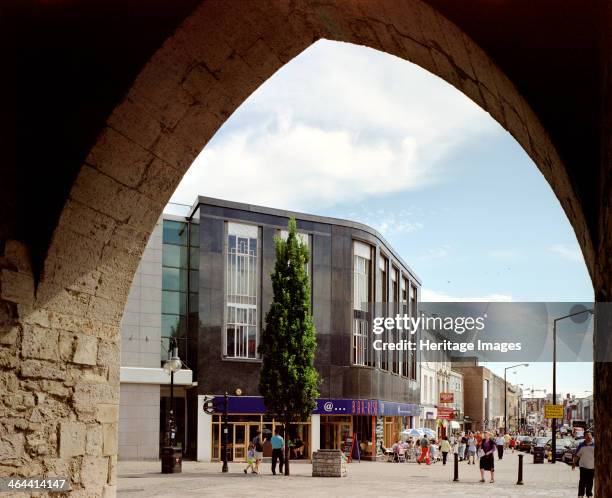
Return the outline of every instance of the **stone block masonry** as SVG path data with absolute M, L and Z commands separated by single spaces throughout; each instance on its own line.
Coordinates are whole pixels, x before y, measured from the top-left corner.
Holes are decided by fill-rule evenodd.
M 117 446 L 119 345 L 119 328 L 87 317 L 87 313 L 79 313 L 78 305 L 72 306 L 70 300 L 79 293 L 68 290 L 59 291 L 57 299 L 41 303 L 35 296 L 34 280 L 25 246 L 15 241 L 7 241 L 0 250 L 0 476 L 45 476 L 69 478 L 72 491 L 71 496 L 113 496 L 115 492 L 115 473 Z M 67 303 L 60 303 L 63 295 Z M 82 295 L 76 300 L 88 299 Z
M 313 453 L 312 462 L 312 477 L 346 477 L 347 473 L 346 459 L 343 453 L 339 450 L 326 449 L 322 449 Z

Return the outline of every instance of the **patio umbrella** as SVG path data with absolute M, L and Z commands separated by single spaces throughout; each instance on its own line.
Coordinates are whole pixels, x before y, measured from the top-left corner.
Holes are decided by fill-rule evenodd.
M 422 437 L 423 433 L 423 432 L 418 429 L 413 428 L 411 429 L 406 429 L 401 432 L 401 435 L 405 436 L 414 437 Z
M 436 437 L 436 432 L 431 429 L 427 428 L 423 428 L 419 430 L 422 430 L 427 436 L 432 437 Z

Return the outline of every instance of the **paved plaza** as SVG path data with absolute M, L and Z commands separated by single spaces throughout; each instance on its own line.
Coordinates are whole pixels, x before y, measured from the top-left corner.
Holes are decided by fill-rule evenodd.
M 118 496 L 133 498 L 149 496 L 164 497 L 192 496 L 239 497 L 296 497 L 397 497 L 404 496 L 445 497 L 463 496 L 495 498 L 533 496 L 551 498 L 577 496 L 578 470 L 572 472 L 571 467 L 563 463 L 533 465 L 531 456 L 525 456 L 524 475 L 524 486 L 516 486 L 518 455 L 507 454 L 502 461 L 496 460 L 496 483 L 479 483 L 478 467 L 460 463 L 460 482 L 453 482 L 453 462 L 444 467 L 439 463 L 429 466 L 410 463 L 356 462 L 348 465 L 349 473 L 346 478 L 311 478 L 311 463 L 292 462 L 291 476 L 271 476 L 269 461 L 264 463 L 262 475 L 245 475 L 242 471 L 244 464 L 229 464 L 229 473 L 221 474 L 221 463 L 184 462 L 182 474 L 160 475 L 160 462 L 119 462 L 118 477 Z

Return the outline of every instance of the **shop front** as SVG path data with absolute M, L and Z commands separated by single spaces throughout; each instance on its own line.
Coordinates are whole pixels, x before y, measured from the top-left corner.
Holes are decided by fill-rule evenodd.
M 319 399 L 315 413 L 320 415 L 320 447 L 324 449 L 339 449 L 346 451 L 347 440 L 352 440 L 358 449 L 353 449 L 353 457 L 368 460 L 374 460 L 383 456 L 382 447 L 390 447 L 401 438 L 401 432 L 406 428 L 412 427 L 414 417 L 420 416 L 420 406 L 416 404 L 400 403 L 381 400 L 361 399 Z
M 289 439 L 291 458 L 298 459 L 310 459 L 313 452 L 320 448 L 346 450 L 347 441 L 351 442 L 354 458 L 375 459 L 383 454 L 380 446 L 389 447 L 400 438 L 400 434 L 403 429 L 411 426 L 413 418 L 420 415 L 420 406 L 415 404 L 396 403 L 378 400 L 344 399 L 318 399 L 316 408 L 308 420 L 292 423 L 289 429 Z M 281 422 L 268 415 L 262 397 L 250 396 L 229 396 L 227 409 L 228 417 L 228 460 L 238 462 L 245 461 L 249 443 L 255 436 L 258 429 L 269 440 L 264 446 L 264 457 L 272 456 L 269 439 Z M 215 412 L 208 416 L 202 409 L 199 415 L 198 444 L 209 448 L 198 449 L 198 459 L 218 461 L 221 457 L 224 397 L 214 396 Z

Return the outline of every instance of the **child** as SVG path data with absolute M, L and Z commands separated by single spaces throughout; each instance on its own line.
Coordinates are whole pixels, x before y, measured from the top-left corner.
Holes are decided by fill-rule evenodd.
M 430 451 L 432 463 L 436 463 L 439 459 L 437 442 L 433 439 L 430 445 Z
M 247 459 L 247 466 L 244 470 L 245 475 L 249 469 L 250 468 L 252 473 L 255 473 L 255 469 L 254 466 L 255 462 L 255 458 L 254 445 L 251 443 L 248 448 Z

